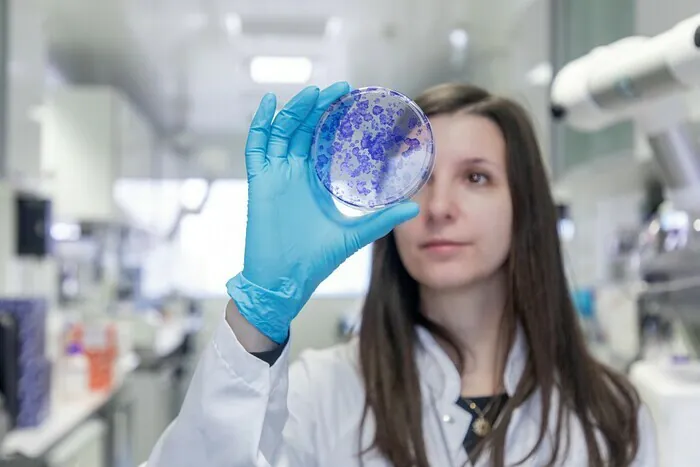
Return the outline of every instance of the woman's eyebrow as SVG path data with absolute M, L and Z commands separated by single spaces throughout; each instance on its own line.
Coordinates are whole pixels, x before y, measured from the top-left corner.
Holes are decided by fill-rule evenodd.
M 472 156 L 474 157 L 467 157 L 460 160 L 460 165 L 496 165 L 491 161 L 482 157 L 476 156 Z

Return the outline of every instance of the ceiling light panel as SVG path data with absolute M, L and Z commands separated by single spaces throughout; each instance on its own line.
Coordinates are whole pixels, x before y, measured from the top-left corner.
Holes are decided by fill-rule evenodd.
M 299 36 L 316 37 L 320 38 L 325 35 L 328 21 L 328 18 L 291 18 L 260 16 L 249 16 L 242 19 L 242 34 L 250 36 Z
M 260 84 L 271 84 L 275 83 L 284 84 L 304 84 L 310 81 L 313 71 L 313 63 L 311 59 L 307 57 L 279 56 L 256 56 L 251 59 L 250 64 L 250 74 L 253 81 Z

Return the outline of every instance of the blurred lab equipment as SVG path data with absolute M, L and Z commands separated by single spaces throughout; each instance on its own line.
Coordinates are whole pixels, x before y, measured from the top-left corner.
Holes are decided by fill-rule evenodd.
M 44 299 L 0 299 L 0 323 L 2 330 L 0 341 L 2 348 L 2 359 L 0 359 L 0 392 L 4 395 L 7 409 L 10 415 L 13 427 L 28 428 L 40 425 L 46 417 L 49 410 L 51 390 L 51 374 L 52 366 L 45 355 L 45 329 L 47 305 Z
M 66 352 L 62 360 L 59 364 L 59 369 L 61 376 L 61 383 L 59 391 L 63 399 L 68 400 L 77 400 L 86 396 L 89 390 L 89 380 L 88 378 L 89 370 L 87 357 L 84 354 L 84 350 L 82 346 L 79 342 L 71 342 L 66 347 Z
M 569 205 L 564 203 L 557 203 L 557 228 L 560 238 L 563 243 L 570 242 L 573 238 L 575 234 L 575 223 L 571 215 L 571 210 Z
M 341 315 L 338 321 L 338 333 L 337 333 L 339 340 L 344 341 L 349 340 L 358 335 L 362 319 L 362 311 L 364 304 L 365 298 L 361 297 L 353 302 Z
M 50 233 L 51 219 L 51 201 L 36 195 L 28 193 L 18 192 L 16 195 L 16 228 L 17 226 L 16 238 L 17 246 L 16 251 L 18 256 L 24 256 L 45 257 L 50 253 L 52 245 Z
M 555 76 L 551 91 L 552 117 L 580 131 L 597 131 L 624 120 L 634 120 L 649 140 L 663 175 L 668 195 L 678 209 L 696 209 L 700 191 L 700 160 L 697 155 L 696 144 L 688 125 L 689 111 L 686 107 L 687 91 L 700 85 L 700 14 L 681 22 L 666 32 L 652 38 L 638 36 L 626 38 L 608 45 L 594 49 L 590 53 L 567 64 Z
M 700 359 L 700 230 L 688 212 L 675 210 L 670 205 L 661 209 L 657 218 L 653 219 L 642 234 L 640 244 L 640 271 L 647 286 L 640 291 L 639 302 L 640 316 L 660 328 L 669 323 L 674 327 L 688 347 L 687 352 L 696 359 Z M 670 335 L 667 340 L 674 339 Z
M 53 239 L 55 243 L 55 256 L 59 273 L 59 305 L 64 308 L 85 306 L 102 308 L 121 290 L 125 294 L 133 284 L 126 282 L 131 278 L 126 272 L 122 275 L 122 249 L 129 229 L 118 223 L 84 221 L 75 223 L 55 222 L 51 229 Z M 107 303 L 95 303 L 103 298 L 101 294 L 107 295 Z
M 75 398 L 86 391 L 93 392 L 107 391 L 112 388 L 115 383 L 115 376 L 118 354 L 117 330 L 114 322 L 106 319 L 98 320 L 94 318 L 89 318 L 81 322 L 71 324 L 66 331 L 66 339 L 61 357 L 62 369 L 66 369 L 67 373 L 60 374 L 62 379 L 68 378 L 67 385 L 79 394 L 63 394 L 69 398 Z
M 576 309 L 585 334 L 589 342 L 595 343 L 603 341 L 604 336 L 596 315 L 596 295 L 593 289 L 586 288 L 573 290 L 572 295 L 573 302 Z
M 622 325 L 636 322 L 637 338 L 617 347 L 628 354 L 635 348 L 638 361 L 631 366 L 630 375 L 652 413 L 657 429 L 661 465 L 668 467 L 700 465 L 700 445 L 695 441 L 696 422 L 700 417 L 700 147 L 693 133 L 686 103 L 686 92 L 700 85 L 700 14 L 681 22 L 666 32 L 652 38 L 630 37 L 597 49 L 563 67 L 555 77 L 551 91 L 553 117 L 581 131 L 596 131 L 625 120 L 633 120 L 648 139 L 663 182 L 665 203 L 658 203 L 645 214 L 647 223 L 638 235 L 622 234 L 615 267 L 619 283 L 599 291 L 598 303 Z

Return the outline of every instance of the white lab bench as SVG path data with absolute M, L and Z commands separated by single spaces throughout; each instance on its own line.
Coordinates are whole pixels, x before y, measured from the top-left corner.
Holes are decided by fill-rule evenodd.
M 105 464 L 103 450 L 98 449 L 97 445 L 105 445 L 111 441 L 107 437 L 111 429 L 106 424 L 91 420 L 119 396 L 128 377 L 137 367 L 139 363 L 138 357 L 133 353 L 121 359 L 118 364 L 116 381 L 110 390 L 98 393 L 93 393 L 75 401 L 63 401 L 52 403 L 51 411 L 42 425 L 36 428 L 14 430 L 7 434 L 0 447 L 0 456 L 9 456 L 19 454 L 31 459 L 44 459 L 50 467 L 58 467 L 78 465 L 72 461 L 67 445 L 71 445 L 76 456 L 87 456 L 87 452 L 92 453 L 89 465 L 97 467 Z M 50 462 L 52 457 L 65 460 L 55 465 Z M 69 443 L 63 444 L 69 438 Z
M 147 456 L 160 435 L 179 410 L 183 381 L 182 372 L 187 360 L 182 349 L 188 335 L 193 331 L 187 321 L 166 323 L 153 334 L 149 348 L 136 348 L 135 352 L 120 360 L 115 384 L 109 391 L 91 394 L 77 401 L 53 403 L 48 418 L 39 428 L 15 430 L 8 433 L 0 445 L 0 459 L 19 454 L 29 459 L 41 460 L 40 467 L 133 467 L 140 464 Z
M 698 434 L 700 430 L 700 363 L 694 363 L 671 365 L 648 361 L 640 361 L 633 365 L 630 372 L 630 378 L 637 388 L 642 399 L 648 407 L 655 422 L 659 452 L 660 454 L 659 465 L 663 467 L 691 467 L 700 466 L 700 444 Z

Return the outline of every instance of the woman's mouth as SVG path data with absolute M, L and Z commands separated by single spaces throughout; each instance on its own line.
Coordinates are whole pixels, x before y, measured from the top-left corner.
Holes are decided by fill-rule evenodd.
M 461 242 L 449 240 L 436 239 L 426 242 L 421 245 L 421 249 L 427 251 L 431 253 L 442 254 L 446 254 L 453 253 L 464 247 L 469 244 L 465 242 Z

